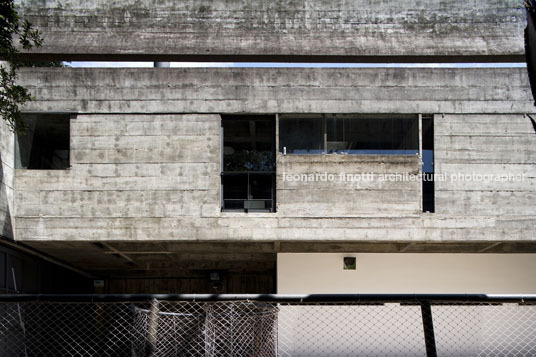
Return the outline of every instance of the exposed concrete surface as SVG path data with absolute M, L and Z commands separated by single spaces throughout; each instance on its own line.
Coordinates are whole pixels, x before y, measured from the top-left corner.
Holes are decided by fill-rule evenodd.
M 418 214 L 421 210 L 421 181 L 395 182 L 380 181 L 379 176 L 399 173 L 418 174 L 421 168 L 419 156 L 345 155 L 278 155 L 277 162 L 277 198 L 279 215 L 284 217 L 315 216 L 323 218 L 330 217 L 365 215 L 381 215 L 392 216 L 408 214 Z M 291 178 L 295 175 L 312 175 L 316 178 L 312 181 L 296 180 L 288 180 L 285 176 Z M 370 173 L 376 175 L 375 179 L 368 180 L 366 175 Z M 355 177 L 359 177 L 360 181 L 349 181 Z
M 65 241 L 151 241 L 306 242 L 395 243 L 531 242 L 535 240 L 534 175 L 536 134 L 532 133 L 531 124 L 521 113 L 533 111 L 525 69 L 336 69 L 147 69 L 127 70 L 89 69 L 37 69 L 21 71 L 21 82 L 29 87 L 39 100 L 28 104 L 27 109 L 37 111 L 73 109 L 81 112 L 71 123 L 71 169 L 62 171 L 16 170 L 16 195 L 17 239 L 28 242 Z M 486 185 L 470 184 L 437 185 L 437 214 L 424 214 L 419 212 L 420 192 L 415 182 L 357 184 L 353 190 L 321 182 L 306 185 L 281 183 L 281 172 L 293 173 L 338 171 L 387 173 L 396 172 L 414 173 L 421 167 L 416 157 L 330 155 L 278 157 L 278 213 L 252 213 L 220 212 L 220 113 L 264 113 L 334 113 L 436 113 L 436 168 L 438 173 L 451 170 L 463 172 L 511 172 L 527 174 L 524 182 Z
M 464 115 L 435 115 L 435 173 L 456 177 L 452 180 L 436 181 L 436 212 L 445 214 L 520 215 L 531 217 L 536 217 L 536 133 L 527 115 L 495 115 L 491 116 L 462 114 Z M 501 175 L 505 180 L 493 180 L 494 175 Z
M 279 56 L 307 56 L 344 57 L 349 60 L 371 56 L 455 56 L 516 56 L 521 61 L 524 52 L 523 31 L 526 21 L 522 3 L 516 0 L 492 0 L 478 1 L 434 0 L 430 1 L 318 0 L 271 1 L 255 0 L 227 1 L 190 0 L 176 1 L 171 0 L 153 1 L 148 0 L 96 1 L 74 0 L 16 0 L 21 15 L 36 25 L 43 34 L 46 40 L 43 46 L 33 52 L 47 54 L 102 55 L 103 61 L 112 56 L 168 55 L 167 60 L 187 56 L 235 56 L 262 56 L 275 58 Z
M 0 127 L 0 151 L 2 162 L 0 193 L 0 234 L 12 237 L 12 215 L 17 216 L 16 239 L 89 271 L 117 277 L 186 277 L 206 280 L 203 270 L 233 270 L 237 272 L 261 272 L 262 279 L 235 292 L 269 292 L 277 252 L 385 252 L 402 253 L 429 252 L 482 253 L 536 252 L 535 136 L 523 114 L 534 111 L 525 69 L 168 69 L 74 69 L 34 68 L 21 70 L 20 82 L 38 98 L 26 106 L 27 111 L 74 111 L 80 113 L 71 123 L 71 170 L 13 170 L 13 135 Z M 390 61 L 474 61 L 523 60 L 523 31 L 526 16 L 520 2 L 512 0 L 429 1 L 317 0 L 274 1 L 254 0 L 227 1 L 119 0 L 17 0 L 21 15 L 34 23 L 45 36 L 44 46 L 31 52 L 34 58 L 123 60 L 142 59 L 153 61 L 187 60 Z M 417 173 L 420 169 L 419 157 L 371 156 L 277 156 L 277 213 L 252 213 L 220 212 L 220 164 L 221 156 L 220 113 L 388 113 L 435 114 L 436 173 L 511 173 L 527 175 L 525 182 L 488 183 L 436 183 L 436 214 L 420 213 L 421 191 L 417 182 L 336 184 L 331 182 L 283 182 L 282 173 Z M 140 289 L 133 281 L 118 282 L 110 292 L 158 292 L 168 281 Z M 203 289 L 180 284 L 181 292 Z M 249 279 L 237 275 L 232 284 Z
M 533 111 L 533 102 L 525 68 L 380 68 L 347 68 L 343 69 L 311 68 L 196 68 L 101 69 L 91 68 L 34 68 L 21 70 L 20 82 L 37 98 L 26 106 L 26 110 L 45 111 L 72 110 L 84 113 L 120 114 L 131 113 L 374 113 L 525 113 Z
M 0 235 L 8 238 L 13 239 L 14 201 L 13 203 L 14 193 L 13 189 L 14 185 L 14 135 L 4 121 L 0 117 L 0 159 L 1 163 L 0 170 Z

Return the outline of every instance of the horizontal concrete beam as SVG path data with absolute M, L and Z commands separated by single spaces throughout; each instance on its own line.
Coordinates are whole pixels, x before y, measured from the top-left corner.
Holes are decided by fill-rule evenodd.
M 339 69 L 316 68 L 151 68 L 121 69 L 83 68 L 27 68 L 20 71 L 20 83 L 28 88 L 36 100 L 28 103 L 24 110 L 39 111 L 73 110 L 82 113 L 117 114 L 136 113 L 320 113 L 531 113 L 534 107 L 525 68 L 347 68 Z
M 257 0 L 228 1 L 224 0 L 162 0 L 157 2 L 148 0 L 96 1 L 72 0 L 16 0 L 20 14 L 38 27 L 45 37 L 44 45 L 32 53 L 42 57 L 85 60 L 140 60 L 263 61 L 347 62 L 374 61 L 493 61 L 524 60 L 523 31 L 526 22 L 522 2 L 515 0 L 490 0 L 478 1 L 432 0 L 428 1 L 320 0 L 271 1 Z
M 282 218 L 265 214 L 263 218 L 244 214 L 221 218 L 203 218 L 177 215 L 171 218 L 153 217 L 108 218 L 104 217 L 74 217 L 60 216 L 56 217 L 18 216 L 16 232 L 18 239 L 25 242 L 54 240 L 71 241 L 164 241 L 246 241 L 265 242 L 277 240 L 283 242 L 295 241 L 308 242 L 321 239 L 326 242 L 348 241 L 357 242 L 379 242 L 390 243 L 398 241 L 429 242 L 443 243 L 452 242 L 486 241 L 490 242 L 507 241 L 534 241 L 534 216 L 531 212 L 524 216 L 490 216 L 440 215 L 402 216 L 394 214 L 390 217 L 368 217 L 364 216 L 331 218 L 311 217 L 296 217 Z

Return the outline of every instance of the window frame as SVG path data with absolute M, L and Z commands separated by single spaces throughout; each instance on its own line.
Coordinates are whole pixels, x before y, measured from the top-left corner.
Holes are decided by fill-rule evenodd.
M 277 114 L 221 114 L 221 143 L 220 141 L 221 153 L 220 164 L 221 170 L 220 174 L 221 178 L 220 182 L 221 204 L 221 212 L 257 212 L 276 213 L 276 159 L 277 155 L 276 140 L 277 135 L 276 130 Z M 225 165 L 225 137 L 224 120 L 271 120 L 271 154 L 273 162 L 273 169 L 261 171 L 253 170 L 226 170 Z M 225 193 L 224 180 L 226 176 L 231 176 L 234 175 L 247 175 L 246 199 L 225 199 Z M 271 180 L 271 189 L 270 198 L 249 198 L 251 190 L 250 183 L 250 179 L 251 175 L 263 175 L 270 176 Z M 225 208 L 226 201 L 234 201 L 244 201 L 244 208 Z M 256 207 L 255 202 L 270 201 L 270 209 Z M 246 203 L 251 206 L 246 208 Z
M 390 114 L 369 114 L 358 113 L 354 114 L 279 114 L 278 142 L 278 153 L 285 155 L 364 155 L 387 155 L 392 156 L 396 155 L 407 156 L 419 154 L 419 130 L 418 126 L 419 120 L 419 114 L 396 113 Z M 328 149 L 328 137 L 331 133 L 328 133 L 328 119 L 353 119 L 357 120 L 370 119 L 375 119 L 414 120 L 415 132 L 413 133 L 416 144 L 415 148 L 409 149 L 376 149 L 336 150 Z M 315 120 L 321 119 L 322 134 L 322 149 L 299 149 L 300 153 L 289 152 L 283 147 L 281 131 L 281 123 L 286 120 L 292 120 L 292 119 Z M 368 152 L 355 152 L 357 151 L 370 151 Z M 394 153 L 389 151 L 398 151 Z

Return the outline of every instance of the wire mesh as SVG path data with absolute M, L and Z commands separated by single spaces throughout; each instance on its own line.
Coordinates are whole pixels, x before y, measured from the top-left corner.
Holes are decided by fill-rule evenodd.
M 0 304 L 0 356 L 130 356 L 130 348 L 133 338 L 131 331 L 132 320 L 129 305 L 121 303 L 107 304 L 75 303 L 16 303 Z
M 134 306 L 134 326 L 133 333 L 137 336 L 133 354 L 137 356 L 202 356 L 206 357 L 219 356 L 252 356 L 267 357 L 276 355 L 277 308 L 275 305 L 244 301 L 208 303 L 164 302 L 153 301 L 147 309 Z
M 343 305 L 324 304 L 320 305 L 288 305 L 280 307 L 279 322 L 279 356 L 400 356 L 425 356 L 424 340 L 420 310 L 420 306 L 401 306 L 397 304 L 357 305 Z
M 133 356 L 202 356 L 204 348 L 204 328 L 205 313 L 202 305 L 198 304 L 180 303 L 172 304 L 154 301 L 150 305 L 145 308 L 142 306 L 133 306 L 133 335 L 135 336 L 133 346 Z
M 536 306 L 519 304 L 473 304 L 469 305 L 440 305 L 432 307 L 438 355 L 445 356 L 536 356 Z
M 422 303 L 342 303 L 325 303 L 237 301 L 211 302 L 171 301 L 152 300 L 144 302 L 0 302 L 0 356 L 194 356 L 211 357 L 334 356 L 431 356 L 437 349 L 437 356 L 536 356 L 536 305 L 502 303 L 432 302 L 429 309 Z

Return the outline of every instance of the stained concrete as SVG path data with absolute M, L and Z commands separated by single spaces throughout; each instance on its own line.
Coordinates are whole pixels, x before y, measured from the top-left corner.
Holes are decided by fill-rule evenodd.
M 39 69 L 21 71 L 21 83 L 30 87 L 38 99 L 25 107 L 30 111 L 75 110 L 80 113 L 71 122 L 71 169 L 62 171 L 17 170 L 15 176 L 16 239 L 27 242 L 69 241 L 148 242 L 296 242 L 315 244 L 319 241 L 357 243 L 444 243 L 459 244 L 473 242 L 534 242 L 536 210 L 533 204 L 535 183 L 536 139 L 530 121 L 523 113 L 532 111 L 532 101 L 524 68 L 488 69 L 243 69 Z M 422 213 L 420 186 L 414 182 L 372 182 L 347 186 L 334 182 L 292 183 L 282 181 L 282 173 L 331 172 L 417 173 L 420 169 L 419 156 L 347 155 L 277 156 L 277 213 L 221 212 L 220 180 L 221 160 L 220 114 L 238 112 L 261 113 L 417 113 L 435 114 L 436 173 L 453 172 L 505 173 L 525 174 L 526 181 L 484 184 L 436 183 L 436 214 Z
M 23 108 L 28 112 L 73 111 L 79 115 L 71 120 L 71 168 L 67 170 L 13 170 L 13 135 L 1 128 L 2 182 L 0 188 L 0 222 L 3 234 L 100 276 L 116 278 L 107 292 L 201 292 L 205 288 L 178 284 L 175 291 L 162 276 L 207 281 L 206 270 L 229 270 L 237 274 L 232 284 L 247 281 L 246 272 L 264 277 L 249 287 L 233 288 L 233 292 L 273 292 L 272 275 L 277 252 L 471 253 L 536 253 L 535 192 L 536 137 L 526 114 L 534 111 L 525 68 L 456 69 L 434 68 L 292 69 L 96 69 L 34 68 L 21 70 L 20 82 L 37 98 Z M 518 0 L 427 1 L 319 0 L 275 1 L 252 0 L 230 1 L 64 0 L 17 0 L 20 14 L 34 23 L 45 36 L 45 44 L 27 55 L 32 58 L 123 60 L 248 60 L 316 62 L 523 61 L 523 31 L 526 16 Z M 421 169 L 420 157 L 328 155 L 277 157 L 277 213 L 221 212 L 220 172 L 221 162 L 220 114 L 238 113 L 274 114 L 335 113 L 402 113 L 435 115 L 436 173 L 512 173 L 526 175 L 525 182 L 486 183 L 436 182 L 436 213 L 421 213 L 421 188 L 416 182 L 360 182 L 350 186 L 327 182 L 283 182 L 282 173 L 416 173 Z
M 457 179 L 435 182 L 437 213 L 452 214 L 513 215 L 534 216 L 536 209 L 534 204 L 536 197 L 536 134 L 527 115 L 503 115 L 487 116 L 471 114 L 451 115 L 434 115 L 435 130 L 435 173 L 449 176 L 454 175 Z M 492 180 L 493 175 L 511 175 L 507 180 Z M 476 175 L 482 175 L 480 181 Z
M 269 113 L 459 113 L 529 113 L 534 109 L 526 69 L 522 68 L 155 68 L 116 69 L 88 68 L 33 68 L 21 70 L 20 83 L 28 88 L 37 99 L 26 106 L 26 110 L 43 111 L 73 110 L 80 113 L 97 114 L 118 114 L 118 118 L 127 113 L 147 114 L 152 113 Z M 133 130 L 139 134 L 143 124 L 124 124 L 111 122 L 110 127 L 124 132 Z M 143 135 L 155 133 L 156 128 L 147 128 Z M 103 155 L 108 148 L 99 145 Z M 108 125 L 100 128 L 91 130 L 108 130 Z M 106 121 L 101 115 L 99 120 Z
M 98 0 L 94 1 L 74 0 L 17 0 L 19 13 L 37 26 L 47 40 L 41 48 L 34 49 L 33 53 L 54 55 L 58 58 L 101 59 L 191 60 L 195 59 L 235 61 L 239 60 L 358 61 L 411 61 L 494 60 L 524 60 L 523 31 L 526 21 L 522 3 L 516 0 L 492 0 L 478 1 L 434 0 L 430 1 L 318 0 L 273 1 L 255 0 L 227 1 L 189 0 L 173 1 L 126 0 L 118 1 Z
M 13 239 L 14 235 L 13 231 L 14 223 L 14 181 L 14 135 L 4 121 L 0 119 L 0 196 L 0 236 Z

